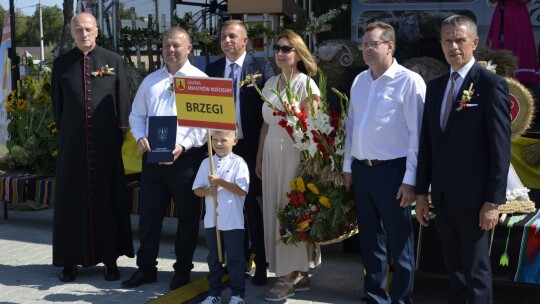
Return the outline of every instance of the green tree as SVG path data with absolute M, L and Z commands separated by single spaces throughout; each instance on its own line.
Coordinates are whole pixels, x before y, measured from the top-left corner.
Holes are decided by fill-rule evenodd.
M 12 30 L 15 29 L 15 32 L 16 46 L 27 46 L 26 42 L 24 38 L 23 34 L 26 28 L 26 25 L 28 17 L 24 15 L 21 9 L 16 9 L 15 12 L 15 27 L 11 26 Z
M 313 1 L 313 9 L 315 16 L 319 16 L 327 12 L 331 9 L 335 9 L 339 7 L 344 4 L 348 6 L 346 12 L 341 12 L 339 16 L 331 21 L 330 20 L 331 29 L 330 31 L 322 32 L 318 34 L 318 40 L 321 41 L 335 39 L 350 39 L 351 35 L 351 28 L 350 24 L 351 20 L 350 16 L 351 12 L 351 0 L 337 0 L 335 1 Z
M 43 28 L 43 36 L 45 45 L 58 43 L 60 39 L 57 33 L 61 32 L 63 24 L 63 19 L 62 10 L 56 6 L 48 7 L 44 6 L 42 10 Z M 28 18 L 27 21 L 25 30 L 22 34 L 22 37 L 27 46 L 38 46 L 40 42 L 39 8 L 36 8 L 34 15 Z
M 119 6 L 119 17 L 122 21 L 124 19 L 131 20 L 132 16 L 131 11 L 128 7 L 128 9 L 125 8 L 125 4 L 124 3 L 120 3 Z
M 4 15 L 6 11 L 3 7 L 4 6 L 0 5 L 0 32 L 4 31 L 3 30 L 4 19 Z
M 74 6 L 74 0 L 63 0 L 63 15 L 64 17 L 63 22 L 62 33 L 58 55 L 59 56 L 65 53 L 70 50 L 71 50 L 72 46 L 72 39 L 70 31 L 70 26 L 71 20 L 73 16 Z

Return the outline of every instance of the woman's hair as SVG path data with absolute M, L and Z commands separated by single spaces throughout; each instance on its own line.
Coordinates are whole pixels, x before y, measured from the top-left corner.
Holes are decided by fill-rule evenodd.
M 286 39 L 295 50 L 297 53 L 300 60 L 298 63 L 298 69 L 302 72 L 308 75 L 313 76 L 317 75 L 317 65 L 312 55 L 308 49 L 301 36 L 291 30 L 285 30 L 278 36 L 276 42 L 282 38 Z

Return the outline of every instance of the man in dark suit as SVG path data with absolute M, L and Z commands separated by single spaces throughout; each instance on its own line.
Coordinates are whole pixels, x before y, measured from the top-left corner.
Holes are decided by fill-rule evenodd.
M 427 86 L 426 99 L 421 132 L 417 172 L 416 191 L 417 196 L 416 217 L 423 226 L 428 226 L 429 212 L 427 197 L 430 184 L 432 201 L 435 207 L 445 263 L 451 278 L 449 303 L 492 303 L 492 279 L 489 252 L 489 231 L 498 223 L 497 205 L 506 203 L 505 193 L 510 160 L 510 106 L 508 86 L 504 79 L 480 66 L 472 56 L 478 42 L 476 23 L 467 17 L 456 15 L 443 20 L 441 31 L 441 43 L 446 60 L 451 66 L 451 71 L 432 80 Z
M 275 75 L 270 63 L 263 59 L 254 57 L 246 52 L 246 47 L 248 43 L 247 30 L 242 20 L 227 20 L 222 25 L 220 41 L 222 50 L 226 56 L 207 66 L 206 72 L 209 77 L 227 77 L 232 78 L 235 85 L 235 109 L 239 140 L 234 148 L 233 152 L 244 158 L 248 165 L 250 172 L 250 188 L 245 201 L 245 213 L 248 232 L 252 250 L 255 255 L 254 261 L 257 269 L 251 283 L 255 285 L 263 285 L 267 284 L 266 261 L 264 243 L 264 233 L 262 211 L 256 198 L 262 194 L 260 179 L 255 175 L 256 157 L 258 147 L 260 130 L 263 121 L 262 114 L 262 106 L 263 102 L 253 85 L 241 86 L 237 85 L 249 74 L 259 73 L 263 76 L 257 79 L 257 86 L 261 88 L 268 79 Z

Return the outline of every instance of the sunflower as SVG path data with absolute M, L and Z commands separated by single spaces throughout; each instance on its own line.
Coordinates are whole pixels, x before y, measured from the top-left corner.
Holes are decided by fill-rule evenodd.
M 53 122 L 54 123 L 50 123 L 47 127 L 51 132 L 52 134 L 56 134 L 57 132 L 56 124 Z
M 18 110 L 22 110 L 26 107 L 27 103 L 27 101 L 26 100 L 21 98 L 21 99 L 18 100 L 16 106 Z
M 6 97 L 4 100 L 4 103 L 7 105 L 12 105 L 14 103 L 15 97 L 15 91 L 11 91 Z

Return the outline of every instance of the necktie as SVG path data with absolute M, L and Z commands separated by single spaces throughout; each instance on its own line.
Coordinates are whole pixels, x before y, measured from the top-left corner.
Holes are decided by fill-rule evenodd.
M 236 73 L 236 68 L 239 66 L 234 62 L 230 64 L 230 72 L 228 78 L 231 78 L 233 81 L 233 91 L 234 101 L 236 104 L 237 87 L 238 83 Z
M 443 119 L 443 126 L 442 130 L 444 131 L 445 130 L 448 119 L 448 118 L 453 107 L 454 101 L 454 96 L 455 82 L 458 77 L 459 77 L 459 73 L 457 72 L 453 72 L 451 76 L 451 83 L 450 88 L 448 92 L 445 104 L 445 107 Z

